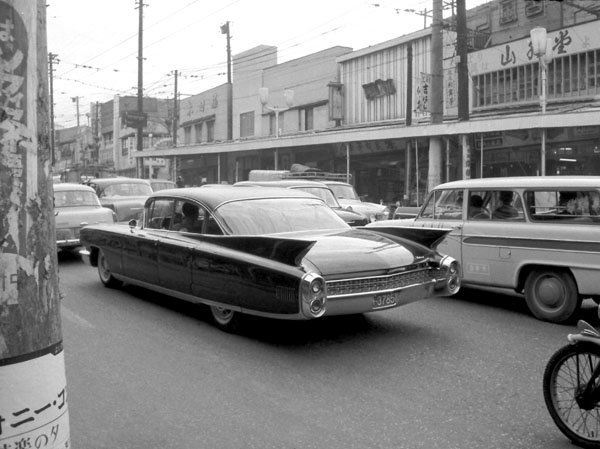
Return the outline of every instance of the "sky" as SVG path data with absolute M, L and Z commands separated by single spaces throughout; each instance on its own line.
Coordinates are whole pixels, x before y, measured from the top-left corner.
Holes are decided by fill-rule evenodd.
M 178 91 L 183 99 L 227 82 L 227 66 L 226 35 L 221 33 L 221 26 L 230 21 L 231 51 L 234 56 L 259 45 L 278 46 L 278 63 L 284 62 L 339 45 L 357 50 L 408 34 L 431 25 L 432 0 L 170 0 L 143 0 L 143 76 L 144 96 L 159 98 L 172 98 L 174 93 L 174 71 L 178 71 Z M 47 30 L 48 52 L 55 55 L 53 65 L 53 97 L 56 128 L 77 126 L 77 98 L 79 103 L 80 125 L 89 125 L 90 103 L 111 101 L 115 95 L 137 96 L 138 62 L 139 0 L 47 0 Z M 467 10 L 490 0 L 466 0 Z M 451 14 L 448 8 L 443 16 Z

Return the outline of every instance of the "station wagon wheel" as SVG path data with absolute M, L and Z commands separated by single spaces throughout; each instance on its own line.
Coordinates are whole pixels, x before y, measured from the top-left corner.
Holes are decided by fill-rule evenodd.
M 581 304 L 581 299 L 578 293 L 577 286 L 571 274 L 563 270 L 543 269 L 535 269 L 528 275 L 525 285 L 525 297 L 528 307 L 535 317 L 547 321 L 558 323 L 569 321 L 578 310 Z
M 221 329 L 227 332 L 234 332 L 239 330 L 241 322 L 241 318 L 240 314 L 229 309 L 217 306 L 211 306 L 210 308 L 213 319 L 216 325 Z
M 111 288 L 117 288 L 121 286 L 122 282 L 113 276 L 109 266 L 108 261 L 102 249 L 99 249 L 97 265 L 99 277 L 101 281 L 106 287 Z

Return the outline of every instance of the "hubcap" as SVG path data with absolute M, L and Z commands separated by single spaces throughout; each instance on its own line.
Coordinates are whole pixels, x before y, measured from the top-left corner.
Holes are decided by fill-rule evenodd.
M 561 305 L 564 299 L 564 293 L 562 283 L 554 277 L 544 277 L 538 282 L 537 293 L 540 303 L 548 307 L 556 307 Z

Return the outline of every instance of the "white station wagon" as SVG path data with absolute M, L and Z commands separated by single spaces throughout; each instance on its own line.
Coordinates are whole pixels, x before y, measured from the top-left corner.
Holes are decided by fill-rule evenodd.
M 600 177 L 583 176 L 548 176 L 544 177 L 516 177 L 475 179 L 451 182 L 439 185 L 431 192 L 416 218 L 412 219 L 377 222 L 368 226 L 408 226 L 448 228 L 452 230 L 438 246 L 439 251 L 447 254 L 460 261 L 464 285 L 509 288 L 524 294 L 529 310 L 539 319 L 560 323 L 571 319 L 577 313 L 583 298 L 591 298 L 600 303 Z

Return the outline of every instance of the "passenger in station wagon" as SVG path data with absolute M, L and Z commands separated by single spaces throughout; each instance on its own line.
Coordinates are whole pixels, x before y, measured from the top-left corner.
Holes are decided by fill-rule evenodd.
M 489 215 L 485 208 L 483 208 L 483 198 L 479 195 L 471 195 L 469 201 L 469 217 L 475 219 L 489 219 Z
M 502 219 L 513 218 L 518 217 L 518 210 L 512 205 L 513 199 L 513 191 L 499 191 L 499 200 L 502 204 L 497 208 L 496 208 L 491 217 L 498 219 Z

